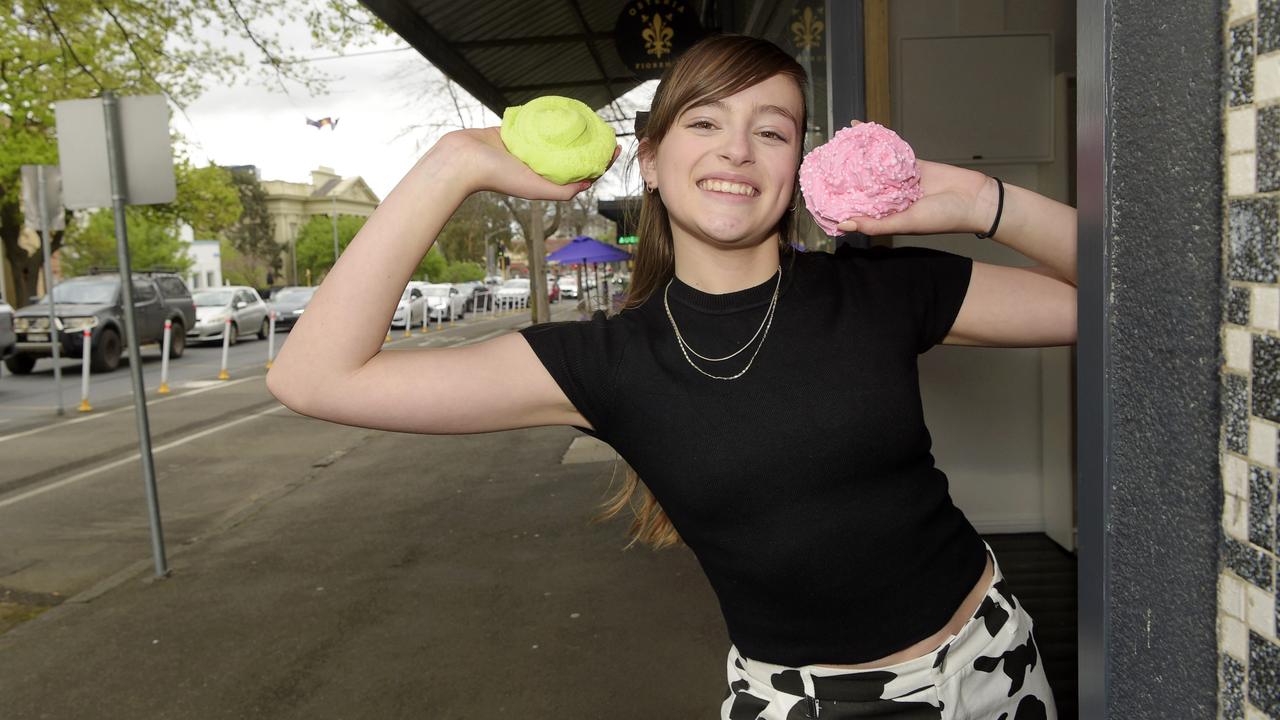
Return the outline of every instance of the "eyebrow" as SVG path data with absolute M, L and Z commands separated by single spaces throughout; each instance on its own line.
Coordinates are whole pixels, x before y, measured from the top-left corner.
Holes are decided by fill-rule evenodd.
M 791 111 L 783 107 L 772 104 L 756 105 L 755 111 L 757 114 L 762 113 L 767 113 L 780 115 L 789 119 L 794 127 L 799 131 L 799 122 Z M 723 111 L 728 111 L 727 104 L 720 100 L 714 100 L 691 106 L 687 112 L 702 107 L 709 107 Z

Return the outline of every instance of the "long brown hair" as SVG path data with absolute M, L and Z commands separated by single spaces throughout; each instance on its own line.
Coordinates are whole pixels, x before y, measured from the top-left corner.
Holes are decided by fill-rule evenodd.
M 803 102 L 808 79 L 802 66 L 783 50 L 767 40 L 744 35 L 720 34 L 699 41 L 664 72 L 652 101 L 647 122 L 635 132 L 640 147 L 628 163 L 633 163 L 641 156 L 655 151 L 680 114 L 692 105 L 724 99 L 779 74 L 793 78 L 802 94 L 793 200 L 799 197 L 798 169 L 807 125 L 807 103 Z M 644 192 L 637 224 L 638 241 L 631 284 L 623 309 L 637 307 L 674 274 L 674 250 L 669 215 L 658 192 Z M 629 506 L 636 516 L 628 532 L 633 537 L 627 547 L 639 540 L 655 549 L 684 544 L 665 512 L 632 468 L 627 467 L 622 488 L 604 504 L 597 521 L 608 519 Z M 781 253 L 789 253 L 797 231 L 793 213 L 784 211 L 776 226 Z M 633 500 L 639 495 L 639 507 Z

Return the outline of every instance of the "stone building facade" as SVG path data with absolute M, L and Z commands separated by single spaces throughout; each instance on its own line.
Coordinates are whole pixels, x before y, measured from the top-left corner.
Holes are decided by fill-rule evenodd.
M 311 172 L 311 183 L 300 183 L 276 180 L 259 181 L 267 196 L 267 205 L 274 229 L 274 236 L 284 255 L 285 276 L 289 284 L 298 284 L 295 259 L 295 243 L 300 230 L 312 216 L 349 215 L 370 216 L 381 201 L 360 176 L 342 178 L 329 167 L 321 166 Z

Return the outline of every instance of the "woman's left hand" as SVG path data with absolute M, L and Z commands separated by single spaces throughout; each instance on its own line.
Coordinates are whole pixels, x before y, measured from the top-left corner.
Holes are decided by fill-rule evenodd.
M 838 228 L 846 232 L 856 231 L 873 236 L 901 234 L 916 235 L 961 232 L 987 232 L 996 215 L 998 191 L 994 180 L 983 173 L 950 165 L 917 159 L 922 197 L 905 210 L 878 219 L 869 217 L 852 217 L 838 224 Z

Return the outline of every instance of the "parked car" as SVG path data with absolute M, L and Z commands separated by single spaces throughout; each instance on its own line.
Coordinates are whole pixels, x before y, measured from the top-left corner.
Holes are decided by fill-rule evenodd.
M 522 298 L 526 300 L 530 297 L 530 283 L 528 279 L 524 278 L 513 278 L 504 282 L 496 291 L 496 298 L 499 303 L 509 303 Z
M 291 329 L 304 312 L 307 305 L 314 295 L 317 287 L 293 286 L 285 286 L 273 291 L 269 304 L 276 314 L 276 331 L 286 331 Z
M 439 283 L 441 284 L 428 284 L 423 286 L 427 307 L 428 316 L 430 320 L 460 319 L 465 316 L 468 297 L 454 285 Z
M 15 374 L 29 374 L 39 358 L 51 356 L 55 336 L 63 356 L 81 357 L 83 352 L 83 329 L 90 328 L 91 369 L 97 372 L 108 372 L 117 369 L 125 344 L 123 304 L 119 274 L 94 274 L 67 279 L 53 287 L 52 298 L 57 324 L 52 333 L 49 324 L 49 294 L 15 312 L 14 327 L 17 338 L 16 352 L 5 360 L 6 367 Z M 133 274 L 132 285 L 138 343 L 143 345 L 162 341 L 165 320 L 173 322 L 169 356 L 176 359 L 184 354 L 187 328 L 194 327 L 197 313 L 187 286 L 178 274 L 164 272 L 141 272 Z
M 14 331 L 14 309 L 0 297 L 0 360 L 6 359 L 16 352 L 16 335 Z
M 419 283 L 411 282 L 405 288 L 394 312 L 391 324 L 392 328 L 404 328 L 407 324 L 411 327 L 422 324 L 425 303 L 423 290 Z
M 196 292 L 194 296 L 198 321 L 187 333 L 188 342 L 200 343 L 212 341 L 222 341 L 229 317 L 231 332 L 227 342 L 232 345 L 236 344 L 240 336 L 249 333 L 256 333 L 260 339 L 265 339 L 269 331 L 268 307 L 254 288 L 247 286 L 225 286 Z
M 572 276 L 563 276 L 558 279 L 556 284 L 562 297 L 578 299 L 580 295 L 577 278 Z

